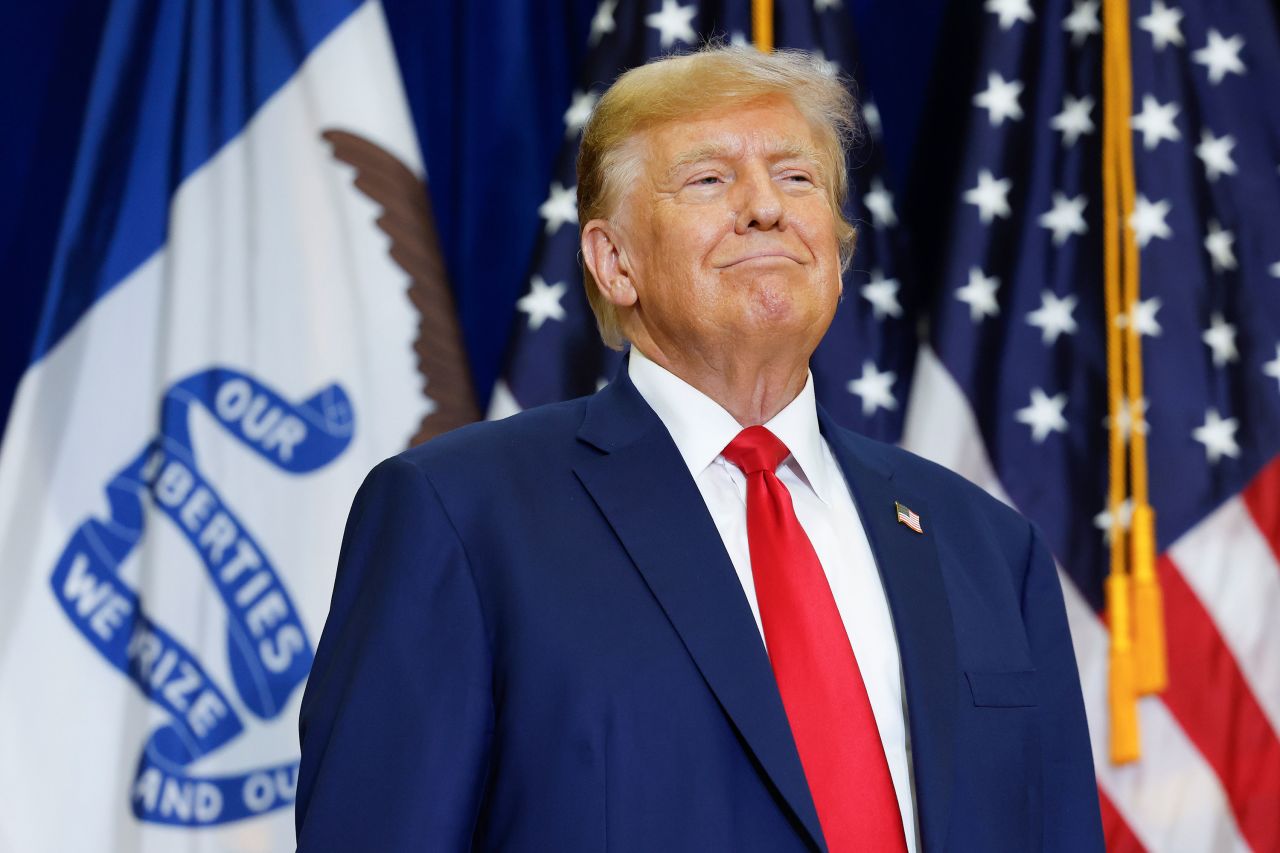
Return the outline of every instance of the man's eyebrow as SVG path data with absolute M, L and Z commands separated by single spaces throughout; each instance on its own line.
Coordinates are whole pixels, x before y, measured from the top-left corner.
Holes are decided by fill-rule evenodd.
M 718 143 L 705 143 L 696 147 L 683 152 L 675 158 L 668 170 L 668 175 L 673 176 L 683 169 L 693 164 L 707 160 L 716 159 L 726 159 L 733 156 L 733 152 L 727 147 Z
M 693 164 L 712 159 L 730 159 L 736 154 L 733 150 L 721 143 L 705 143 L 681 153 L 675 159 L 667 171 L 668 177 L 673 177 L 680 171 Z M 798 159 L 807 161 L 817 167 L 821 165 L 822 159 L 818 152 L 813 148 L 798 142 L 789 141 L 770 147 L 769 157 L 774 160 Z
M 810 146 L 795 142 L 788 142 L 778 147 L 773 153 L 774 160 L 791 160 L 796 159 L 805 160 L 816 166 L 821 166 L 822 158 L 818 151 Z

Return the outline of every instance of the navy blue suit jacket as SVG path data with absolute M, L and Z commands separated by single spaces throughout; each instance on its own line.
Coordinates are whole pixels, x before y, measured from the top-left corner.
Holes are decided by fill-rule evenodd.
M 346 531 L 332 603 L 303 700 L 296 818 L 301 851 L 797 851 L 826 849 L 763 644 L 737 576 L 694 481 L 663 425 L 622 370 L 618 379 L 597 395 L 458 430 L 378 465 L 355 499 Z M 1101 851 L 1098 799 L 1078 678 L 1054 563 L 1031 524 L 960 477 L 912 455 L 843 430 L 820 412 L 821 429 L 845 473 L 882 575 L 902 660 L 918 818 L 924 851 Z M 923 536 L 896 521 L 895 500 L 922 516 Z

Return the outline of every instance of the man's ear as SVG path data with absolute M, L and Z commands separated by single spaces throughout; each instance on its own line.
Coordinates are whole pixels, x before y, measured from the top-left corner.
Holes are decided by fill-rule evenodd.
M 614 224 L 602 219 L 595 219 L 588 222 L 583 228 L 581 236 L 581 248 L 584 265 L 591 274 L 600 293 L 607 301 L 618 307 L 629 307 L 636 302 L 637 296 L 630 263 L 625 250 L 620 243 L 618 230 Z

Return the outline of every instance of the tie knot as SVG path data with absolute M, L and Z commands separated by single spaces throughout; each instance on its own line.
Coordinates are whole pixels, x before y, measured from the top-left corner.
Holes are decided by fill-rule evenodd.
M 790 452 L 784 443 L 765 427 L 756 425 L 746 428 L 737 435 L 722 452 L 724 458 L 742 470 L 744 474 L 748 475 L 761 471 L 773 472 L 786 459 Z

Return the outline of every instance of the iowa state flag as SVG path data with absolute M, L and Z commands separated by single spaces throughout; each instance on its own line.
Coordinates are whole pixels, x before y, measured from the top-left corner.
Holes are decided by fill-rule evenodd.
M 336 0 L 161 3 L 117 0 L 108 15 L 36 350 L 18 391 L 0 451 L 0 847 L 20 851 L 292 850 L 298 702 L 328 605 L 336 556 L 351 495 L 371 465 L 406 446 L 432 410 L 419 365 L 420 299 L 410 294 L 414 259 L 387 238 L 396 218 L 422 224 L 421 157 L 379 3 Z

